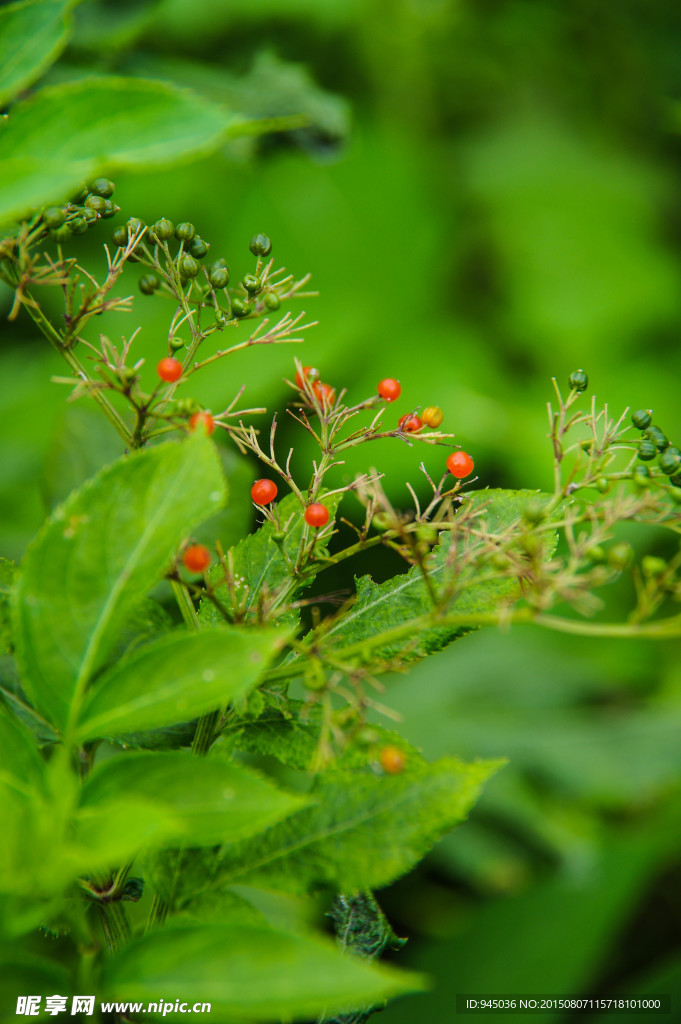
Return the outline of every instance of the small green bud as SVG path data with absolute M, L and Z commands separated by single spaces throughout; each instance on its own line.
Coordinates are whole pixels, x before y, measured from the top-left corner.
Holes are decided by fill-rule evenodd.
M 539 553 L 541 546 L 541 539 L 534 533 L 529 533 L 520 538 L 520 545 L 523 549 L 530 557 L 534 557 Z
M 681 505 L 681 486 L 672 486 L 667 489 L 667 492 L 675 504 Z
M 280 529 L 274 531 L 272 535 L 273 540 L 278 544 L 282 544 L 286 538 L 286 531 Z
M 138 232 L 140 230 L 145 226 L 143 221 L 135 217 L 130 217 L 127 222 L 127 227 L 131 235 Z
M 511 563 L 509 557 L 502 552 L 496 552 L 491 559 L 491 563 L 493 567 L 500 571 L 504 571 L 509 568 Z
M 146 295 L 151 295 L 159 288 L 160 282 L 158 278 L 153 274 L 145 274 L 138 280 L 138 285 L 141 292 Z
M 254 275 L 250 274 L 246 274 L 243 279 L 243 286 L 251 294 L 257 293 L 261 288 L 261 281 Z
M 681 466 L 681 451 L 676 447 L 670 446 L 663 451 L 659 456 L 658 465 L 661 471 L 666 475 L 671 476 L 677 472 Z
M 245 318 L 250 312 L 250 304 L 237 297 L 232 298 L 231 306 L 233 315 L 237 318 Z
M 644 438 L 639 445 L 637 457 L 643 461 L 649 461 L 654 459 L 657 455 L 657 446 L 650 440 Z
M 653 442 L 655 445 L 658 451 L 663 451 L 670 443 L 667 437 L 659 426 L 653 425 L 645 430 L 645 438 Z
M 633 559 L 633 550 L 631 546 L 628 542 L 619 542 L 611 547 L 607 553 L 607 558 L 609 563 L 613 568 L 620 569 L 626 569 Z
M 82 211 L 82 215 L 86 220 L 90 224 L 95 223 L 98 219 L 98 215 L 96 211 L 88 207 L 84 207 Z
M 218 325 L 222 326 L 226 325 L 229 321 L 229 316 L 221 309 L 215 310 L 215 321 Z
M 196 231 L 194 225 L 189 222 L 180 222 L 175 228 L 175 237 L 180 241 L 187 242 L 194 238 Z
M 528 523 L 535 524 L 541 522 L 545 517 L 544 502 L 538 498 L 531 498 L 526 503 L 522 511 L 523 519 Z
M 277 294 L 273 292 L 267 292 L 264 297 L 264 302 L 265 306 L 268 310 L 273 312 L 276 311 L 280 308 L 281 302 Z
M 175 233 L 175 226 L 172 221 L 166 218 L 161 218 L 155 222 L 152 228 L 152 234 L 158 241 L 167 241 L 173 238 Z
M 606 555 L 604 548 L 600 545 L 593 545 L 585 550 L 585 555 L 588 560 L 593 563 L 601 563 L 605 561 Z
M 309 690 L 317 692 L 325 689 L 327 684 L 326 675 L 321 664 L 315 661 L 308 665 L 305 671 L 304 678 L 304 686 Z
M 100 212 L 100 216 L 104 219 L 108 219 L 114 216 L 118 211 L 119 213 L 119 209 L 110 199 L 105 199 L 104 204 L 104 208 Z
M 183 339 L 176 336 L 174 336 L 169 339 L 169 346 L 172 351 L 177 351 L 184 347 L 184 343 Z
M 605 494 L 610 490 L 611 482 L 605 477 L 600 477 L 596 482 L 596 488 L 600 493 Z
M 571 374 L 568 381 L 570 389 L 580 392 L 585 391 L 588 386 L 588 377 L 583 369 L 579 369 Z
M 86 233 L 88 228 L 88 222 L 84 216 L 78 216 L 68 221 L 68 227 L 71 233 L 75 235 L 80 235 Z
M 179 270 L 182 277 L 189 278 L 194 278 L 198 275 L 200 268 L 199 264 L 194 257 L 188 255 L 182 257 L 179 263 Z
M 112 243 L 120 248 L 126 247 L 128 240 L 128 232 L 127 227 L 116 227 L 111 236 Z
M 216 268 L 227 268 L 227 262 L 225 258 L 221 257 L 211 263 L 209 267 L 209 272 Z
M 229 273 L 227 269 L 222 267 L 215 267 L 210 271 L 209 278 L 210 283 L 213 288 L 222 289 L 226 287 L 229 282 Z
M 644 575 L 650 577 L 662 576 L 667 570 L 667 564 L 665 560 L 659 557 L 647 555 L 642 558 L 641 563 L 641 570 Z
M 356 742 L 364 746 L 374 746 L 379 740 L 379 735 L 376 730 L 368 726 L 363 726 L 358 732 L 356 736 Z
M 649 484 L 651 475 L 648 467 L 644 465 L 635 465 L 633 472 L 633 480 L 634 484 L 640 487 L 645 487 Z
M 193 398 L 187 398 L 176 401 L 175 410 L 179 416 L 189 417 L 195 413 L 201 411 L 201 407 L 198 401 Z
M 437 543 L 439 539 L 439 532 L 436 527 L 429 523 L 421 523 L 418 527 L 416 533 L 418 540 L 429 546 Z
M 652 424 L 652 418 L 651 411 L 647 410 L 637 410 L 632 414 L 631 421 L 634 427 L 642 431 L 647 429 Z
M 209 245 L 204 240 L 198 236 L 194 236 L 194 238 L 190 240 L 185 250 L 190 253 L 194 257 L 198 259 L 204 258 L 207 254 L 209 249 Z
M 55 242 L 60 243 L 71 240 L 72 234 L 67 224 L 63 224 L 56 228 L 50 228 L 50 236 Z
M 105 178 L 101 177 L 92 182 L 90 186 L 90 192 L 97 196 L 104 198 L 109 198 L 113 193 L 115 189 L 115 186 L 113 182 Z
M 46 227 L 51 228 L 59 228 L 64 222 L 66 218 L 64 211 L 61 207 L 52 206 L 45 209 L 42 215 L 42 220 Z
M 266 234 L 259 233 L 251 238 L 249 245 L 250 251 L 257 256 L 266 256 L 271 252 L 272 244 L 270 239 Z
M 105 209 L 106 200 L 102 196 L 94 194 L 89 194 L 86 198 L 83 205 L 88 208 L 93 210 L 99 214 Z

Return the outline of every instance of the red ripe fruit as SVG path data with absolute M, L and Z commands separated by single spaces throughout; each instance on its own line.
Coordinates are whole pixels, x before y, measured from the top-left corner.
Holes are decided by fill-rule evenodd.
M 189 424 L 191 430 L 195 431 L 197 427 L 201 424 L 204 430 L 207 435 L 212 435 L 215 429 L 215 421 L 211 414 L 205 411 L 200 411 L 195 413 L 190 417 Z
M 395 379 L 391 378 L 387 378 L 380 381 L 377 387 L 377 391 L 380 397 L 389 402 L 395 401 L 401 395 L 401 384 Z
M 278 491 L 277 484 L 273 481 L 266 478 L 255 481 L 251 489 L 251 498 L 256 504 L 263 505 L 269 504 L 276 498 Z
M 312 382 L 317 381 L 320 376 L 319 370 L 311 366 L 304 366 L 301 371 L 297 371 L 295 377 L 295 384 L 303 390 L 305 381 Z
M 388 745 L 382 748 L 379 753 L 379 761 L 385 772 L 391 774 L 398 774 L 403 771 L 406 763 L 406 755 L 399 747 Z
M 183 367 L 180 361 L 172 357 L 165 357 L 158 362 L 157 367 L 157 372 L 162 381 L 169 383 L 176 382 L 183 375 Z
M 312 503 L 305 508 L 304 517 L 308 525 L 316 528 L 323 527 L 329 521 L 329 511 L 322 503 Z
M 398 423 L 399 428 L 404 432 L 417 432 L 421 429 L 423 425 L 422 421 L 418 415 L 405 414 L 405 415 L 401 417 Z
M 332 405 L 335 400 L 335 391 L 333 387 L 327 383 L 317 381 L 313 383 L 312 388 L 314 394 L 318 401 L 323 405 Z
M 454 477 L 461 479 L 470 475 L 474 469 L 474 462 L 470 455 L 462 451 L 458 451 L 450 454 L 446 461 L 447 468 Z
M 196 544 L 189 547 L 183 553 L 182 560 L 185 567 L 189 572 L 196 574 L 205 572 L 210 565 L 212 560 L 210 553 L 205 546 Z

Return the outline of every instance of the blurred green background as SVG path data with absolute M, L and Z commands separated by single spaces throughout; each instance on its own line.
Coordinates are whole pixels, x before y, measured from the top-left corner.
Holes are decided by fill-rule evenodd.
M 273 237 L 275 257 L 298 275 L 310 270 L 320 296 L 304 303 L 316 326 L 303 346 L 248 351 L 220 364 L 196 384 L 195 396 L 216 411 L 245 383 L 247 404 L 283 410 L 295 354 L 359 401 L 387 374 L 402 379 L 403 393 L 395 417 L 419 405 L 441 404 L 447 428 L 474 457 L 482 486 L 550 487 L 552 467 L 545 422 L 551 375 L 562 381 L 579 365 L 588 370 L 594 394 L 617 414 L 626 406 L 655 408 L 655 419 L 678 442 L 681 365 L 681 7 L 672 0 L 205 0 L 163 0 L 159 3 L 86 3 L 77 9 L 74 41 L 48 77 L 55 82 L 95 71 L 162 77 L 193 88 L 253 117 L 306 114 L 307 128 L 237 142 L 208 160 L 116 182 L 121 215 L 90 233 L 83 244 L 94 267 L 109 228 L 133 216 L 192 221 L 237 277 L 252 268 L 247 241 L 258 230 Z M 389 684 L 385 701 L 405 717 L 399 729 L 429 755 L 509 756 L 510 765 L 493 780 L 470 821 L 444 841 L 419 870 L 379 896 L 398 932 L 411 938 L 396 960 L 432 973 L 434 992 L 395 1003 L 380 1018 L 387 1024 L 451 1022 L 456 993 L 670 993 L 681 1001 L 681 819 L 680 806 L 681 671 L 678 644 L 567 638 L 524 627 L 508 633 L 478 632 Z M 51 505 L 119 448 L 82 402 L 65 412 L 66 389 L 49 381 L 64 368 L 22 318 L 5 328 L 0 379 L 0 508 L 3 554 L 18 557 Z M 440 453 L 394 441 L 374 450 L 356 449 L 338 479 L 376 462 L 392 500 L 407 505 L 406 480 L 421 490 L 420 458 L 434 475 L 440 472 Z M 97 326 L 114 340 L 142 325 L 136 351 L 147 359 L 147 381 L 166 346 L 168 311 L 161 300 L 137 295 L 133 314 L 102 319 Z M 226 546 L 251 526 L 251 509 L 242 497 L 257 467 L 226 451 L 235 500 L 221 535 Z M 298 466 L 306 475 L 312 453 L 293 425 L 282 423 L 281 448 L 296 443 Z M 611 596 L 609 615 L 623 617 L 630 596 L 625 587 Z M 665 552 L 664 540 L 647 530 L 640 549 Z M 378 575 L 389 569 L 376 558 L 369 568 Z

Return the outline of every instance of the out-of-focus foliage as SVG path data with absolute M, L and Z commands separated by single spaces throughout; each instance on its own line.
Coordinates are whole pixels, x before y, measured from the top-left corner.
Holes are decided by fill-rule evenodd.
M 681 157 L 678 135 L 681 70 L 681 9 L 673 2 L 562 0 L 259 0 L 166 0 L 147 4 L 88 3 L 74 11 L 75 38 L 52 76 L 54 83 L 96 72 L 157 75 L 262 119 L 304 117 L 273 134 L 246 138 L 192 167 L 118 178 L 119 223 L 130 215 L 190 220 L 238 275 L 246 265 L 248 238 L 261 229 L 285 247 L 292 266 L 309 266 L 321 295 L 309 309 L 321 322 L 300 353 L 360 400 L 387 374 L 401 378 L 404 393 L 395 417 L 419 405 L 442 405 L 446 427 L 474 455 L 481 482 L 494 486 L 547 487 L 551 469 L 544 405 L 550 379 L 584 365 L 597 395 L 607 391 L 613 406 L 654 407 L 656 421 L 678 438 L 681 310 Z M 388 1008 L 384 1021 L 450 1021 L 454 992 L 530 989 L 568 993 L 599 989 L 681 993 L 679 880 L 678 757 L 681 693 L 678 645 L 557 638 L 520 630 L 469 638 L 389 687 L 383 701 L 406 715 L 400 730 L 430 755 L 510 756 L 470 821 L 442 846 L 424 871 L 395 889 L 388 908 L 399 931 L 413 935 L 405 956 L 440 978 L 437 994 Z M 44 516 L 44 495 L 63 496 L 54 480 L 53 453 L 63 446 L 62 393 L 48 379 L 60 366 L 24 322 L 6 328 L 0 394 L 0 527 L 8 556 L 17 557 Z M 291 351 L 270 348 L 268 371 L 246 351 L 218 370 L 196 392 L 207 406 L 222 407 L 245 382 L 249 403 L 275 407 L 286 399 L 279 379 L 292 373 Z M 102 317 L 100 329 L 114 339 L 139 324 L 149 383 L 165 342 L 160 299 L 137 300 L 134 317 Z M 419 488 L 418 454 L 395 440 L 393 456 L 380 464 L 391 499 L 407 504 L 406 479 Z M 250 513 L 244 502 L 232 537 L 238 536 Z M 425 460 L 435 474 L 441 459 L 436 448 Z M 83 466 L 101 457 L 77 446 Z M 663 553 L 652 530 L 647 542 L 652 553 Z M 310 454 L 295 434 L 299 463 Z M 93 448 L 112 442 L 89 434 Z M 71 456 L 72 487 L 80 471 Z M 614 612 L 625 599 L 613 592 Z

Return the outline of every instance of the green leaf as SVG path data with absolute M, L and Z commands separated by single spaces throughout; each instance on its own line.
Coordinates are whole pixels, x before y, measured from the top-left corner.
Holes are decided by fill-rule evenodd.
M 55 960 L 39 957 L 25 949 L 17 949 L 16 945 L 2 945 L 0 949 L 0 962 L 2 966 L 0 973 L 0 1003 L 5 1007 L 12 1007 L 12 1015 L 16 1007 L 18 994 L 40 994 L 45 996 L 68 991 L 71 981 L 69 971 Z
M 25 0 L 18 3 L 11 4 L 0 11 L 0 105 L 4 105 L 41 75 L 58 56 L 64 47 L 70 32 L 69 10 L 79 0 Z
M 402 775 L 390 776 L 358 771 L 328 772 L 312 792 L 317 802 L 253 840 L 224 846 L 215 872 L 222 884 L 242 883 L 302 892 L 329 886 L 336 891 L 350 892 L 387 885 L 412 868 L 445 833 L 465 818 L 479 795 L 483 783 L 504 763 L 500 761 L 466 763 L 448 757 L 431 765 L 411 764 Z
M 44 766 L 30 732 L 13 714 L 4 708 L 0 708 L 0 777 L 5 778 L 11 776 L 21 781 L 22 787 L 28 784 L 39 789 L 44 785 Z
M 357 599 L 349 612 L 324 632 L 324 641 L 343 647 L 370 639 L 431 612 L 433 608 L 432 598 L 418 566 L 414 566 L 405 574 L 395 576 L 381 584 L 374 583 L 368 575 L 357 580 Z M 520 528 L 527 529 L 521 517 L 529 499 L 538 497 L 538 491 L 497 489 L 474 492 L 467 496 L 458 515 L 479 513 L 474 521 L 478 527 L 484 522 L 486 529 L 486 539 L 465 531 L 459 539 L 457 557 L 470 559 L 489 550 L 490 540 L 495 538 L 507 540 Z M 488 557 L 487 564 L 471 564 L 459 573 L 457 582 L 460 592 L 448 607 L 448 613 L 474 616 L 497 611 L 520 591 L 517 577 L 498 573 L 495 578 L 479 579 L 490 574 Z M 475 626 L 444 626 L 417 630 L 413 635 L 374 649 L 377 656 L 385 658 L 398 656 L 403 660 L 416 660 L 439 650 Z M 452 534 L 446 533 L 433 551 L 429 565 L 429 574 L 435 592 L 452 577 L 452 563 L 449 557 Z
M 280 545 L 273 540 L 275 526 L 268 520 L 255 532 L 246 537 L 230 551 L 234 577 L 234 598 L 226 584 L 217 587 L 217 594 L 223 605 L 233 617 L 246 621 L 259 619 L 261 609 L 265 608 L 268 620 L 276 618 L 280 625 L 296 625 L 298 621 L 297 611 L 281 612 L 299 591 L 309 585 L 324 565 L 320 563 L 306 568 L 304 575 L 294 577 L 288 563 L 295 562 L 304 532 L 309 530 L 305 524 L 300 503 L 295 495 L 289 494 L 278 503 L 278 513 L 285 536 Z M 219 621 L 219 614 L 211 602 L 203 602 L 200 614 L 201 620 L 209 624 Z M 334 516 L 341 496 L 334 494 L 319 499 Z M 327 554 L 327 548 L 319 546 L 317 552 L 321 558 Z M 211 579 L 214 583 L 221 577 L 216 569 Z
M 11 591 L 16 571 L 14 563 L 4 558 L 0 558 L 0 656 L 11 650 L 12 635 L 9 604 Z
M 176 632 L 136 649 L 97 681 L 88 694 L 77 731 L 81 740 L 165 726 L 188 720 L 241 697 L 256 685 L 282 642 L 281 632 L 271 630 L 255 630 L 231 626 L 220 629 L 205 629 L 198 633 Z
M 152 753 L 142 752 L 130 753 L 109 759 L 96 767 L 83 787 L 81 807 L 95 809 L 109 802 L 124 801 L 128 795 L 134 800 L 148 801 L 175 819 L 174 837 L 178 840 L 189 841 L 195 846 L 220 844 L 230 839 L 253 835 L 293 813 L 308 802 L 305 798 L 279 790 L 259 776 L 218 757 L 199 758 L 186 751 Z
M 23 686 L 38 711 L 60 729 L 76 712 L 85 689 L 93 674 L 104 666 L 120 631 L 163 572 L 194 524 L 213 513 L 224 499 L 225 485 L 214 449 L 207 439 L 194 435 L 187 442 L 166 444 L 132 454 L 102 471 L 55 511 L 26 552 L 19 581 L 14 591 L 15 633 Z
M 303 1020 L 359 1004 L 374 1004 L 401 993 L 424 989 L 423 977 L 344 955 L 332 943 L 313 937 L 289 934 L 266 927 L 245 924 L 239 925 L 178 926 L 149 934 L 131 945 L 106 965 L 103 985 L 110 998 L 155 1002 L 164 991 L 190 1004 L 210 1001 L 212 1014 L 225 1023 L 248 1024 L 278 1020 Z
M 172 163 L 213 151 L 225 138 L 233 116 L 220 106 L 169 84 L 144 80 L 113 77 L 92 77 L 40 90 L 27 101 L 16 106 L 0 136 L 0 221 L 20 217 L 41 204 L 64 196 L 101 172 L 113 173 L 123 169 L 138 169 Z

